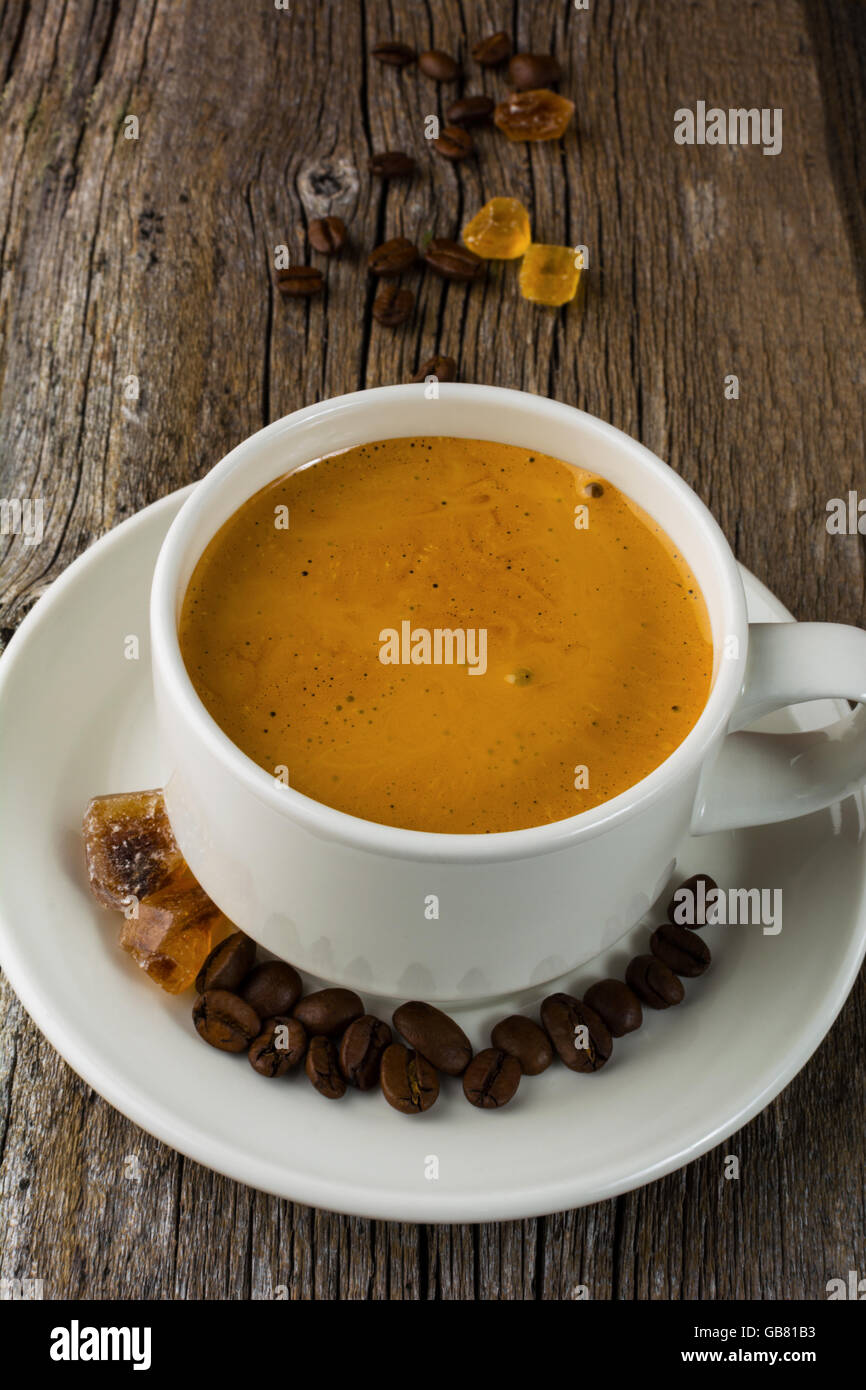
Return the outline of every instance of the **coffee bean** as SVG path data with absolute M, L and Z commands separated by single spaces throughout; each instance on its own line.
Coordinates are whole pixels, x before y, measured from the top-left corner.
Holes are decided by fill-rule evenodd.
M 494 1047 L 516 1058 L 524 1075 L 537 1075 L 546 1070 L 553 1060 L 553 1051 L 548 1036 L 538 1024 L 524 1015 L 515 1014 L 508 1017 L 496 1024 L 491 1033 L 491 1041 Z
M 370 160 L 370 168 L 373 173 L 387 179 L 412 175 L 416 167 L 416 162 L 413 157 L 401 151 L 385 151 L 373 155 Z
M 392 1041 L 391 1029 L 385 1022 L 371 1015 L 363 1015 L 349 1025 L 341 1040 L 339 1051 L 339 1063 L 342 1074 L 350 1084 L 362 1091 L 370 1090 L 378 1084 L 383 1053 Z
M 320 1035 L 330 1037 L 340 1034 L 355 1020 L 364 1014 L 363 1002 L 354 991 L 342 988 L 326 988 L 307 995 L 299 1001 L 293 1011 L 294 1017 L 301 1021 L 310 1035 Z
M 204 962 L 195 980 L 195 987 L 198 994 L 202 994 L 211 989 L 236 991 L 255 963 L 256 944 L 242 932 L 238 931 L 225 938 L 214 947 Z
M 406 1040 L 414 1048 L 437 1068 L 449 1075 L 457 1076 L 462 1074 L 472 1057 L 472 1049 L 469 1039 L 456 1022 L 445 1013 L 431 1005 L 420 1001 L 410 1001 L 403 1004 L 394 1012 L 392 1020 L 395 1028 Z
M 433 49 L 421 53 L 418 60 L 419 67 L 424 74 L 439 82 L 447 82 L 455 80 L 460 76 L 460 67 L 456 60 L 449 54 L 442 50 Z
M 446 278 L 461 281 L 470 281 L 478 278 L 484 274 L 485 268 L 484 260 L 468 249 L 446 238 L 433 238 L 428 244 L 425 254 L 426 261 L 432 270 Z
M 469 132 L 459 125 L 444 125 L 441 130 L 439 137 L 432 142 L 433 146 L 437 153 L 453 162 L 462 160 L 470 156 L 474 150 L 474 142 Z
M 330 1038 L 323 1036 L 313 1036 L 310 1041 L 305 1060 L 305 1069 L 307 1077 L 318 1092 L 328 1099 L 339 1099 L 346 1093 L 346 1083 L 339 1069 L 336 1047 Z
M 521 1065 L 516 1057 L 493 1047 L 480 1051 L 470 1063 L 463 1076 L 463 1091 L 470 1103 L 480 1108 L 499 1108 L 507 1104 L 517 1092 L 521 1075 Z
M 547 88 L 559 82 L 562 74 L 560 64 L 553 55 L 520 53 L 511 58 L 508 69 L 508 78 L 513 87 L 519 91 Z
M 626 971 L 626 983 L 643 1003 L 655 1009 L 665 1009 L 681 1002 L 684 996 L 684 989 L 681 982 L 668 966 L 651 954 L 641 954 L 631 960 Z
M 695 874 L 683 882 L 673 895 L 668 905 L 667 914 L 669 920 L 675 924 L 688 926 L 697 929 L 707 925 L 707 910 L 711 925 L 713 921 L 714 906 L 706 907 L 706 895 L 719 889 L 717 883 L 706 874 Z M 691 917 L 692 921 L 683 921 L 684 916 Z
M 281 294 L 291 297 L 311 296 L 322 291 L 324 284 L 323 276 L 320 270 L 309 266 L 296 266 L 277 270 L 277 287 Z
M 607 1062 L 612 1052 L 612 1039 L 607 1026 L 595 1011 L 580 1000 L 563 993 L 557 993 L 546 998 L 541 1005 L 541 1020 L 560 1058 L 569 1069 L 584 1073 L 597 1071 Z
M 455 101 L 448 106 L 445 113 L 446 121 L 452 125 L 467 125 L 485 122 L 491 117 L 495 106 L 493 99 L 485 95 L 474 95 L 461 98 Z
M 274 960 L 260 963 L 248 975 L 239 991 L 240 995 L 258 1014 L 261 1019 L 290 1014 L 301 994 L 302 982 L 298 972 L 288 963 Z
M 493 67 L 501 65 L 510 57 L 512 50 L 512 44 L 510 36 L 505 31 L 499 31 L 479 40 L 471 50 L 473 58 L 481 65 L 485 67 Z
M 341 218 L 333 216 L 315 219 L 310 223 L 308 231 L 308 238 L 314 249 L 323 254 L 333 254 L 339 251 L 346 242 L 347 234 L 345 223 Z
M 381 63 L 400 68 L 404 67 L 416 61 L 417 55 L 414 49 L 404 44 L 397 42 L 382 42 L 372 49 L 372 55 Z
M 420 257 L 416 245 L 404 237 L 395 237 L 381 244 L 369 254 L 367 263 L 370 271 L 380 277 L 396 276 L 412 267 Z
M 372 308 L 373 317 L 385 326 L 396 327 L 406 321 L 414 307 L 414 295 L 411 290 L 390 285 L 385 285 L 379 291 L 374 300 Z
M 380 1078 L 382 1092 L 389 1104 L 402 1113 L 409 1114 L 421 1113 L 431 1108 L 439 1094 L 439 1078 L 435 1067 L 421 1055 L 397 1043 L 391 1043 L 382 1055 Z
M 584 1003 L 593 1009 L 601 1018 L 614 1038 L 618 1038 L 636 1030 L 641 1026 L 643 1018 L 640 1001 L 631 989 L 619 979 L 607 978 L 592 985 L 584 994 Z
M 251 1066 L 260 1074 L 267 1077 L 282 1076 L 297 1066 L 304 1058 L 307 1047 L 307 1034 L 299 1020 L 285 1016 L 266 1019 L 261 1032 L 250 1045 L 248 1056 Z
M 212 1046 L 221 1050 L 234 1053 L 245 1051 L 261 1031 L 261 1023 L 258 1015 L 250 1005 L 236 994 L 221 988 L 207 991 L 196 999 L 193 1009 L 193 1019 L 199 1035 Z
M 446 382 L 455 381 L 457 374 L 457 365 L 453 358 L 447 356 L 435 355 L 429 359 L 420 367 L 415 375 L 411 378 L 412 382 L 424 382 L 428 376 L 435 376 L 439 382 Z
M 711 963 L 711 952 L 705 941 L 693 931 L 685 927 L 666 922 L 658 927 L 652 934 L 650 944 L 651 953 L 681 977 L 694 978 L 704 973 Z

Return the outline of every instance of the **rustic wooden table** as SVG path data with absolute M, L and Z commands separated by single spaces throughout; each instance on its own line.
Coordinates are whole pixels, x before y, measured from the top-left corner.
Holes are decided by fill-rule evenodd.
M 0 357 L 2 497 L 45 497 L 46 539 L 36 547 L 4 535 L 3 640 L 72 558 L 123 518 L 202 474 L 237 441 L 300 405 L 357 388 L 404 381 L 436 350 L 456 356 L 462 378 L 547 393 L 612 421 L 670 462 L 714 510 L 741 559 L 801 617 L 866 624 L 861 538 L 827 535 L 824 507 L 863 480 L 864 94 L 866 19 L 860 0 L 591 0 L 586 11 L 569 2 L 318 0 L 182 3 L 177 0 L 5 0 L 0 6 Z M 43 1277 L 46 1297 L 269 1298 L 283 1285 L 291 1298 L 566 1299 L 580 1282 L 598 1299 L 822 1297 L 827 1277 L 863 1266 L 866 995 L 861 980 L 825 1043 L 780 1099 L 721 1148 L 653 1186 L 589 1209 L 498 1225 L 426 1227 L 351 1219 L 273 1199 L 198 1168 L 127 1122 L 66 1068 L 4 985 L 0 1062 L 1 1278 Z M 579 117 L 562 145 L 510 146 L 492 130 L 480 133 L 478 161 L 452 166 L 428 151 L 422 120 L 447 98 L 416 70 L 384 69 L 368 56 L 374 42 L 389 38 L 466 53 L 479 33 L 509 29 L 521 50 L 557 52 Z M 555 313 L 520 301 L 509 268 L 494 266 L 482 288 L 418 277 L 417 314 L 398 332 L 372 323 L 364 254 L 387 235 L 452 235 L 489 195 L 514 194 L 531 206 L 536 239 L 589 247 L 587 301 Z M 697 104 L 783 108 L 783 150 L 675 145 L 673 111 Z M 326 266 L 326 293 L 312 302 L 282 302 L 271 287 L 275 244 L 306 260 L 305 224 L 325 212 L 346 218 L 352 248 Z M 367 172 L 371 149 L 414 150 L 420 175 L 386 189 Z M 466 89 L 502 93 L 505 79 L 470 66 Z M 724 1182 L 722 1155 L 739 1154 L 743 1180 Z M 140 1160 L 141 1182 L 122 1180 L 130 1154 Z M 739 399 L 725 395 L 729 375 L 739 378 Z

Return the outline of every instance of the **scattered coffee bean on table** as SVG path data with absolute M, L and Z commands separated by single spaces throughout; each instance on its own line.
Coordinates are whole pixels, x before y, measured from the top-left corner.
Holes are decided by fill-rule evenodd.
M 275 960 L 261 963 L 254 967 L 241 986 L 239 994 L 256 1012 L 261 1019 L 290 1014 L 302 993 L 302 981 L 297 971 L 288 963 Z
M 682 983 L 668 966 L 651 954 L 641 954 L 631 960 L 626 971 L 626 983 L 643 1003 L 655 1009 L 665 1009 L 681 1002 L 684 997 L 684 989 Z
M 505 31 L 498 31 L 480 39 L 472 48 L 472 55 L 476 62 L 485 67 L 493 67 L 501 65 L 512 55 L 512 42 L 510 37 Z
M 698 977 L 707 970 L 711 962 L 711 952 L 705 941 L 689 928 L 668 922 L 657 927 L 650 939 L 650 952 L 678 975 L 688 978 Z
M 456 80 L 460 75 L 460 66 L 452 56 L 443 50 L 433 49 L 421 53 L 418 59 L 419 68 L 427 76 L 439 82 L 448 82 Z
M 517 53 L 511 58 L 508 68 L 508 77 L 513 87 L 520 91 L 550 87 L 560 81 L 562 73 L 559 62 L 553 55 L 543 54 Z
M 342 1074 L 349 1083 L 363 1092 L 374 1088 L 379 1082 L 382 1056 L 392 1041 L 392 1032 L 387 1024 L 374 1016 L 365 1014 L 351 1023 L 343 1035 L 339 1050 L 339 1063 Z
M 308 994 L 299 1000 L 293 1011 L 293 1016 L 301 1021 L 309 1034 L 331 1037 L 341 1033 L 353 1022 L 364 1014 L 364 1004 L 356 992 L 345 988 L 331 987 Z
M 461 281 L 472 281 L 484 275 L 486 262 L 467 248 L 445 238 L 432 238 L 426 249 L 425 260 L 432 270 L 446 278 Z
M 284 1075 L 299 1065 L 304 1058 L 307 1048 L 307 1034 L 301 1023 L 296 1019 L 284 1016 L 265 1020 L 261 1033 L 253 1040 L 248 1052 L 248 1058 L 253 1069 L 261 1075 L 271 1078 Z
M 561 1060 L 572 1070 L 585 1073 L 598 1071 L 609 1059 L 613 1049 L 611 1035 L 605 1023 L 595 1011 L 580 1000 L 564 993 L 556 993 L 543 1000 L 541 1007 L 542 1022 Z
M 478 1108 L 497 1109 L 507 1104 L 516 1094 L 521 1078 L 521 1066 L 516 1057 L 492 1046 L 480 1052 L 473 1058 L 463 1075 L 463 1089 L 467 1100 Z
M 445 113 L 446 121 L 452 125 L 466 125 L 482 123 L 491 118 L 495 104 L 492 98 L 486 95 L 474 95 L 457 99 L 448 106 Z
M 403 236 L 392 238 L 375 248 L 368 256 L 368 268 L 374 274 L 380 277 L 388 277 L 397 276 L 412 267 L 420 257 L 416 245 Z
M 397 42 L 384 42 L 375 46 L 372 50 L 373 57 L 383 64 L 400 68 L 407 66 L 416 61 L 417 57 L 416 51 L 407 45 Z
M 330 1038 L 323 1036 L 313 1036 L 310 1041 L 305 1061 L 306 1075 L 316 1090 L 327 1099 L 338 1099 L 344 1096 L 346 1091 L 346 1083 L 339 1069 L 337 1053 L 334 1043 Z
M 667 914 L 669 920 L 673 923 L 699 929 L 707 925 L 705 910 L 701 912 L 701 903 L 705 904 L 706 895 L 713 891 L 718 891 L 718 886 L 712 878 L 705 874 L 695 874 L 684 881 L 674 893 L 668 905 Z M 684 905 L 694 917 L 694 922 L 679 923 L 678 910 L 680 916 Z M 691 898 L 682 898 L 684 893 L 692 894 Z
M 381 1087 L 384 1097 L 392 1107 L 405 1114 L 416 1114 L 430 1109 L 439 1096 L 439 1078 L 436 1068 L 423 1056 L 398 1043 L 393 1043 L 386 1048 L 382 1058 L 380 1077 Z
M 413 157 L 402 151 L 385 151 L 373 155 L 370 160 L 370 168 L 372 173 L 386 179 L 410 176 L 415 170 L 417 164 Z
M 435 355 L 422 364 L 416 373 L 411 379 L 414 383 L 424 382 L 428 376 L 435 376 L 439 382 L 447 382 L 454 381 L 457 376 L 457 364 L 453 358 L 441 355 Z
M 584 1003 L 593 1009 L 602 1019 L 613 1037 L 619 1038 L 639 1028 L 642 1024 L 643 1016 L 640 1001 L 633 991 L 622 981 L 612 978 L 607 978 L 592 985 L 584 995 Z
M 193 1009 L 193 1019 L 199 1035 L 212 1046 L 220 1050 L 233 1053 L 245 1051 L 261 1031 L 261 1021 L 254 1009 L 244 1000 L 230 991 L 215 988 L 206 992 L 196 999 Z
M 310 296 L 320 293 L 324 286 L 324 281 L 321 271 L 313 267 L 307 266 L 296 266 L 277 270 L 277 287 L 281 294 L 290 297 L 303 297 Z
M 255 963 L 256 943 L 242 931 L 237 931 L 216 945 L 206 958 L 195 980 L 195 987 L 198 994 L 202 994 L 211 989 L 237 990 Z
M 467 1036 L 457 1023 L 441 1010 L 421 1001 L 410 1001 L 399 1006 L 392 1016 L 393 1026 L 407 1041 L 410 1045 L 438 1069 L 452 1076 L 460 1076 L 472 1058 L 472 1046 Z
M 554 1054 L 548 1035 L 536 1022 L 524 1015 L 514 1014 L 496 1024 L 491 1033 L 491 1041 L 494 1048 L 507 1053 L 517 1060 L 524 1075 L 533 1076 L 542 1073 L 552 1063 Z
M 453 162 L 459 161 L 467 158 L 474 153 L 474 142 L 471 134 L 460 125 L 444 125 L 441 130 L 439 137 L 432 142 L 433 146 L 437 153 Z
M 323 254 L 333 254 L 339 251 L 345 244 L 347 237 L 347 232 L 345 224 L 341 218 L 334 216 L 315 219 L 309 224 L 308 233 L 308 239 L 313 248 Z
M 389 327 L 396 327 L 405 322 L 412 312 L 415 300 L 413 292 L 409 289 L 386 285 L 377 293 L 372 306 L 373 317 L 380 323 Z

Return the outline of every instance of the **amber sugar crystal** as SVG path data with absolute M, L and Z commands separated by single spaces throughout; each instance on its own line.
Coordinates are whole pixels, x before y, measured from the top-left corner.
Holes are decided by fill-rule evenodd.
M 510 93 L 507 98 L 496 106 L 493 117 L 495 125 L 512 141 L 541 141 L 557 139 L 564 134 L 572 118 L 575 109 L 574 102 L 548 89 L 541 88 L 527 91 Z
M 523 297 L 534 302 L 555 307 L 563 305 L 574 298 L 580 281 L 580 254 L 573 247 L 532 243 L 524 255 L 519 274 L 519 286 Z
M 84 815 L 83 828 L 86 862 L 91 888 L 98 900 L 106 906 L 123 909 L 133 899 L 140 899 L 159 890 L 174 878 L 192 877 L 176 842 L 167 814 L 161 789 L 97 796 L 91 800 Z
M 486 259 L 517 259 L 523 255 L 531 241 L 530 218 L 525 207 L 518 199 L 510 197 L 495 197 L 486 203 L 464 228 L 462 234 L 463 241 L 475 254 Z
M 124 923 L 119 943 L 149 976 L 170 994 L 180 993 L 191 985 L 216 941 L 232 930 L 232 926 L 200 886 L 192 881 L 171 884 L 142 899 Z

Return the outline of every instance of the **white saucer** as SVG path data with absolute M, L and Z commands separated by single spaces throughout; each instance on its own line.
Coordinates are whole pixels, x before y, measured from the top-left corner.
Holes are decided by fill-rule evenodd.
M 501 1112 L 478 1112 L 447 1077 L 438 1106 L 422 1117 L 401 1117 L 377 1094 L 352 1093 L 335 1105 L 316 1094 L 302 1074 L 271 1082 L 255 1075 L 245 1059 L 218 1053 L 200 1042 L 190 1021 L 192 994 L 171 999 L 147 980 L 116 944 L 121 917 L 98 907 L 87 888 L 80 829 L 82 810 L 92 794 L 161 784 L 150 683 L 147 604 L 154 557 L 188 489 L 160 501 L 119 526 L 71 565 L 27 617 L 0 663 L 0 728 L 3 792 L 0 805 L 0 960 L 28 1012 L 70 1065 L 112 1104 L 169 1145 L 234 1179 L 303 1203 L 368 1217 L 424 1222 L 523 1218 L 605 1199 L 661 1176 L 711 1148 L 758 1113 L 793 1077 L 821 1041 L 851 988 L 866 946 L 861 797 L 789 824 L 687 841 L 681 847 L 678 873 L 706 869 L 724 886 L 783 888 L 784 920 L 781 935 L 763 935 L 759 927 L 714 928 L 704 933 L 716 956 L 707 976 L 687 983 L 684 1005 L 648 1016 L 641 1031 L 616 1043 L 613 1059 L 599 1075 L 579 1076 L 556 1064 L 540 1077 L 524 1079 L 514 1103 Z M 564 980 L 579 995 L 594 978 L 622 971 L 630 953 L 647 948 L 646 924 L 608 953 Z M 776 718 L 772 728 L 818 727 L 837 718 L 837 706 L 823 701 Z M 790 616 L 758 581 L 744 573 L 751 618 L 766 621 Z M 488 1044 L 489 1029 L 509 1005 L 458 1013 L 477 1048 Z M 123 641 L 133 633 L 140 639 L 140 660 L 126 660 Z

